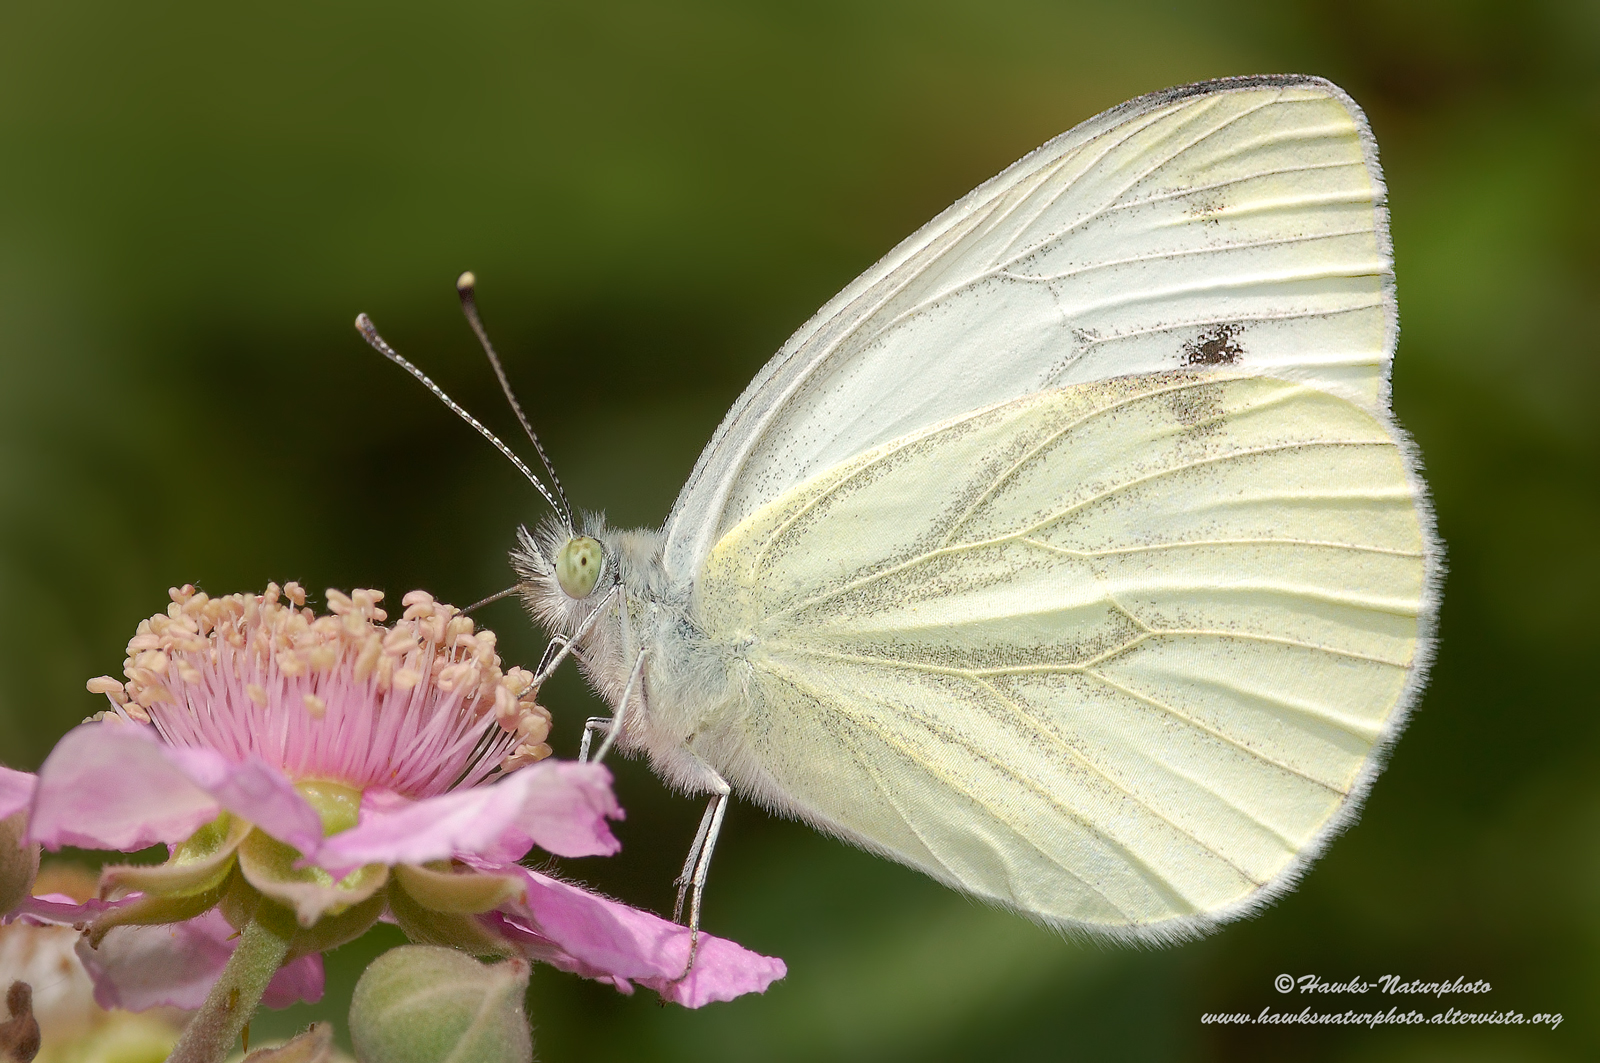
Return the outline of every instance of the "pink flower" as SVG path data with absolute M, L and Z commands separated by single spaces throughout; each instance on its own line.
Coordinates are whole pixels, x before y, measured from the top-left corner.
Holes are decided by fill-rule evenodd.
M 266 1002 L 281 1005 L 321 996 L 320 951 L 357 936 L 385 915 L 421 943 L 451 945 L 481 954 L 521 954 L 629 990 L 637 981 L 690 1008 L 760 990 L 785 973 L 783 963 L 704 934 L 691 972 L 688 929 L 518 866 L 534 845 L 558 856 L 610 855 L 620 849 L 607 821 L 623 817 L 603 766 L 548 760 L 549 713 L 534 701 L 533 676 L 518 667 L 502 671 L 493 633 L 420 591 L 406 595 L 404 618 L 385 628 L 380 592 L 327 593 L 332 615 L 317 617 L 293 583 L 260 595 L 211 598 L 188 587 L 173 591 L 169 611 L 141 623 L 128 648 L 125 684 L 103 677 L 89 683 L 113 708 L 65 735 L 34 777 L 0 768 L 0 819 L 26 807 L 31 838 L 52 850 L 64 845 L 132 851 L 160 842 L 172 853 L 166 865 L 106 867 L 99 902 L 34 899 L 9 918 L 89 924 L 81 953 L 103 1000 L 134 1008 L 166 1003 L 191 1007 L 217 979 L 232 950 L 232 929 L 254 920 L 289 942 L 289 952 Z
M 22 981 L 32 986 L 32 1013 L 37 1022 L 44 1047 L 38 1060 L 95 1060 L 164 1058 L 176 1043 L 184 1016 L 169 1009 L 156 1009 L 140 1015 L 109 1009 L 95 998 L 95 986 L 74 952 L 81 936 L 69 926 L 39 924 L 33 919 L 18 919 L 0 929 L 0 981 Z M 72 864 L 45 865 L 34 887 L 41 893 L 52 894 L 69 904 L 92 896 L 95 890 L 94 876 Z

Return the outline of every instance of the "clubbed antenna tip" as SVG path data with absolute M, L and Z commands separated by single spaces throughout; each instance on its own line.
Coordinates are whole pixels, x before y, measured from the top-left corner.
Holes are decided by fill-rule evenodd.
M 557 513 L 565 522 L 569 531 L 574 531 L 573 513 L 558 476 L 514 393 L 500 360 L 489 339 L 480 317 L 475 300 L 475 275 L 470 271 L 464 271 L 458 278 L 456 284 L 463 311 L 495 373 L 507 401 L 534 447 L 542 464 L 549 476 L 559 503 L 556 507 Z

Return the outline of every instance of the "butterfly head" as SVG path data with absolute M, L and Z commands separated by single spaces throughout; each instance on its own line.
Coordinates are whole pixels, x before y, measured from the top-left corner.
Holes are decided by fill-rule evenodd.
M 617 583 L 620 573 L 614 535 L 597 516 L 589 519 L 581 531 L 571 528 L 563 518 L 553 515 L 534 530 L 519 528 L 518 545 L 510 555 L 523 600 L 534 617 L 552 632 L 567 633 L 577 629 L 606 596 L 606 592 Z

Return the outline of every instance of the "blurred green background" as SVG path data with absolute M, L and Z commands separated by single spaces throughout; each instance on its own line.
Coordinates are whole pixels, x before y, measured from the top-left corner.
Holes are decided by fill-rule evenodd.
M 358 339 L 349 322 L 368 310 L 391 341 L 500 430 L 514 429 L 455 303 L 455 273 L 477 270 L 484 314 L 574 500 L 623 524 L 658 524 L 723 411 L 769 354 L 828 296 L 950 201 L 1049 137 L 1135 94 L 1212 76 L 1296 70 L 1336 79 L 1368 110 L 1390 183 L 1402 319 L 1394 406 L 1421 446 L 1450 560 L 1439 657 L 1429 692 L 1355 829 L 1335 843 L 1297 891 L 1257 918 L 1180 948 L 1153 951 L 1074 943 L 742 804 L 730 814 L 708 898 L 707 927 L 788 962 L 790 976 L 764 996 L 690 1013 L 539 968 L 529 1000 L 542 1059 L 1046 1059 L 1571 1060 L 1600 1058 L 1600 785 L 1592 619 L 1600 591 L 1600 418 L 1596 418 L 1600 247 L 1600 6 L 1592 2 L 919 2 L 865 4 L 4 4 L 0 18 L 0 760 L 33 769 L 65 729 L 96 708 L 83 679 L 119 669 L 124 641 L 178 582 L 227 593 L 294 577 L 311 587 L 425 588 L 461 604 L 505 587 L 515 525 L 542 516 L 540 501 L 491 450 Z M 1200 1013 L 1287 1004 L 1270 986 L 1277 973 L 1487 979 L 1494 992 L 1465 1005 L 1564 1013 L 1560 1029 L 1286 1029 L 1202 1027 Z M 663 911 L 699 807 L 667 794 L 638 763 L 618 763 L 624 855 L 566 864 L 566 871 L 629 901 Z M 327 1001 L 262 1019 L 258 1036 L 326 1016 L 341 1024 L 355 974 L 395 937 L 380 933 L 330 955 Z M 570 672 L 546 688 L 565 756 L 595 704 Z M 543 644 L 514 603 L 484 611 L 510 659 L 532 664 Z

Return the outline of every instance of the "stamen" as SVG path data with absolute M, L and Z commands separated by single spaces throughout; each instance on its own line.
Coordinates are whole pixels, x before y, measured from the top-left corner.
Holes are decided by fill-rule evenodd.
M 413 798 L 479 783 L 548 756 L 549 712 L 537 703 L 532 674 L 521 668 L 502 669 L 494 634 L 421 590 L 403 597 L 403 617 L 387 628 L 380 590 L 326 591 L 329 615 L 316 616 L 298 583 L 269 584 L 264 594 L 210 597 L 188 585 L 171 589 L 169 610 L 141 622 L 128 645 L 124 684 L 106 675 L 89 681 L 87 688 L 110 699 L 118 714 L 152 724 L 171 745 L 212 748 L 235 760 L 258 754 L 296 780 L 321 779 L 362 788 L 379 786 Z

